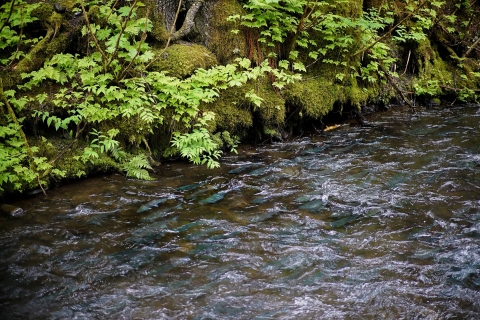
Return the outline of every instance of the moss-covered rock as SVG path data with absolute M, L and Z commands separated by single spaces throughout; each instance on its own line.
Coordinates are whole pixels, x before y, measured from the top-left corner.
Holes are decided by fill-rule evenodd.
M 255 81 L 252 81 L 241 87 L 233 87 L 221 92 L 219 97 L 216 102 L 202 106 L 204 110 L 215 112 L 215 119 L 209 128 L 211 132 L 223 131 L 227 131 L 242 138 L 256 124 L 262 126 L 277 127 L 282 126 L 285 118 L 285 101 L 281 95 L 275 91 L 269 82 L 266 78 L 262 78 Z M 256 106 L 246 98 L 246 94 L 251 91 L 263 99 L 260 107 Z
M 85 141 L 78 141 L 61 157 L 54 163 L 57 170 L 51 171 L 47 177 L 42 177 L 44 187 L 64 181 L 74 180 L 82 177 L 98 173 L 107 172 L 121 171 L 119 164 L 103 153 L 99 153 L 99 158 L 95 159 L 94 163 L 88 161 L 84 162 L 79 159 L 83 152 L 83 150 L 87 145 Z M 35 155 L 37 157 L 44 157 L 48 159 L 56 159 L 58 155 L 72 143 L 72 139 L 66 139 L 60 136 L 46 138 L 41 137 L 37 138 L 30 137 L 29 141 L 30 145 L 38 150 Z M 27 185 L 22 189 L 35 189 L 39 187 L 34 180 L 31 185 Z
M 417 57 L 418 73 L 414 85 L 414 90 L 420 95 L 434 96 L 443 94 L 442 86 L 448 86 L 452 85 L 453 79 L 453 74 L 451 68 L 440 56 L 437 49 L 433 47 L 429 39 L 425 39 L 419 42 L 415 50 L 415 56 Z
M 32 11 L 31 16 L 37 18 L 40 23 L 44 23 L 44 22 L 48 21 L 49 17 L 54 13 L 54 8 L 52 4 L 47 2 L 42 2 L 37 8 Z
M 205 47 L 200 45 L 188 43 L 183 43 L 181 44 L 175 44 L 169 47 L 164 51 L 163 49 L 157 50 L 156 54 L 161 56 L 151 65 L 150 70 L 155 71 L 164 71 L 168 73 L 168 75 L 180 78 L 184 78 L 194 73 L 195 70 L 199 68 L 207 69 L 218 64 L 215 55 Z
M 320 76 L 318 77 L 312 77 L 295 83 L 289 86 L 285 93 L 287 104 L 295 108 L 304 115 L 316 119 L 320 119 L 331 111 L 336 103 L 343 104 L 348 104 L 357 108 L 358 110 L 370 100 L 374 99 L 379 93 L 375 86 L 363 87 L 359 86 L 355 78 L 351 78 L 347 81 L 341 82 L 337 82 Z

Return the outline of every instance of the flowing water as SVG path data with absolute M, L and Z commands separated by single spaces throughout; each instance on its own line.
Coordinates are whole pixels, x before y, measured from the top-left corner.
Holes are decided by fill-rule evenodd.
M 0 218 L 0 319 L 370 319 L 480 319 L 480 110 L 477 105 L 423 110 L 413 117 L 405 109 L 377 114 L 370 119 L 375 127 L 344 126 L 333 131 L 277 144 L 242 148 L 238 155 L 224 157 L 221 169 L 210 170 L 183 163 L 163 164 L 156 174 L 157 181 L 137 181 L 114 175 L 87 179 L 49 191 L 47 197 L 39 196 L 12 204 L 25 208 L 26 215 L 18 219 Z

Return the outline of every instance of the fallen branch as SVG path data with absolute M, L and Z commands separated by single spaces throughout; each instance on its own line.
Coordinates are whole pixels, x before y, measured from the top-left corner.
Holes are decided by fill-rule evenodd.
M 463 89 L 456 88 L 448 86 L 442 85 L 440 85 L 440 87 L 448 90 L 455 91 L 455 92 L 463 90 Z M 480 90 L 478 90 L 468 89 L 474 92 L 480 92 Z
M 470 47 L 465 54 L 461 57 L 463 58 L 467 57 L 475 48 L 480 42 L 480 36 Z

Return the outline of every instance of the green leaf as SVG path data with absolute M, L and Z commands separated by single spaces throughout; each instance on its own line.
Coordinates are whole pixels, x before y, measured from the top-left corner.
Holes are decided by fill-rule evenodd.
M 293 69 L 295 70 L 302 71 L 306 72 L 306 69 L 303 63 L 301 62 L 294 62 L 293 65 Z
M 282 60 L 278 62 L 279 67 L 280 67 L 284 69 L 288 69 L 290 63 L 288 63 L 290 62 L 286 60 Z

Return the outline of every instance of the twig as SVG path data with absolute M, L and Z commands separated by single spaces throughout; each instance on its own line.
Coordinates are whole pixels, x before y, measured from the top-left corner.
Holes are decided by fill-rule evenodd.
M 38 184 L 42 191 L 45 196 L 47 196 L 46 192 L 41 183 L 41 181 L 39 175 L 37 175 L 37 180 Z
M 80 0 L 80 2 L 85 20 L 87 25 L 87 27 L 90 33 L 93 38 L 95 44 L 97 48 L 101 54 L 104 60 L 104 61 L 108 61 L 108 59 L 104 51 L 102 50 L 97 38 L 96 37 L 91 27 L 86 10 L 84 6 L 84 1 L 82 0 Z
M 452 87 L 443 85 L 440 85 L 440 87 L 445 89 L 450 90 L 457 92 L 457 91 L 461 91 L 462 89 Z M 474 92 L 480 92 L 480 89 L 478 90 L 469 89 Z
M 135 0 L 133 4 L 131 6 L 127 16 L 122 26 L 116 42 L 114 51 L 111 55 L 111 59 L 106 63 L 105 68 L 109 68 L 108 67 L 115 58 L 116 55 L 118 51 L 121 38 L 127 26 L 128 22 L 130 18 L 134 8 L 136 5 L 138 1 L 139 0 Z
M 9 64 L 9 66 L 14 62 L 20 49 L 20 46 L 22 42 L 23 31 L 24 23 L 23 9 L 22 8 L 20 9 L 21 13 L 21 22 L 19 38 L 17 45 L 17 47 L 14 55 Z
M 412 17 L 416 11 L 417 11 L 424 6 L 427 2 L 426 0 L 425 0 L 413 11 L 409 13 L 406 17 L 399 21 L 395 26 L 391 27 L 389 31 L 369 45 L 365 48 L 359 50 L 355 53 L 352 55 L 355 56 L 370 49 L 374 46 L 379 42 L 389 35 L 404 22 Z
M 29 166 L 33 171 L 37 171 L 34 162 L 32 162 L 33 157 L 33 152 L 30 147 L 26 136 L 16 116 L 14 111 L 4 93 L 3 86 L 3 81 L 1 77 L 0 79 L 0 95 L 2 99 L 7 107 L 9 114 L 13 121 L 16 125 L 18 129 L 18 131 L 23 140 L 27 150 Z M 37 180 L 39 184 L 40 187 L 45 195 L 46 195 L 46 193 L 41 184 L 40 178 L 38 174 L 37 175 Z
M 467 57 L 475 48 L 480 42 L 480 36 L 470 47 L 465 54 L 461 57 L 463 58 Z
M 124 76 L 133 63 L 140 53 L 141 47 L 143 43 L 146 39 L 147 35 L 148 21 L 149 11 L 149 7 L 147 7 L 145 20 L 145 29 L 137 48 L 137 51 L 134 57 L 132 58 L 127 66 L 128 67 L 123 68 L 123 65 L 122 67 L 123 71 L 121 72 L 119 77 L 117 77 L 117 81 L 121 80 Z
M 113 12 L 113 10 L 116 6 L 118 2 L 118 0 L 116 0 L 112 7 L 111 8 L 110 12 L 106 19 L 107 23 L 108 21 L 108 20 Z
M 60 154 L 58 154 L 56 158 L 50 161 L 50 165 L 52 165 L 64 155 L 73 145 L 78 139 L 78 138 L 80 134 L 85 128 L 87 124 L 87 122 L 85 122 L 83 127 L 80 129 L 79 130 L 80 124 L 80 122 L 77 126 L 77 131 L 75 137 L 71 143 L 66 147 L 64 148 Z M 49 174 L 49 173 L 48 169 L 42 176 L 42 178 Z
M 405 74 L 407 71 L 408 66 L 411 54 L 411 50 L 409 50 L 409 52 L 405 68 L 404 72 L 399 76 L 401 76 L 405 75 Z
M 3 80 L 4 79 L 0 78 L 0 96 L 5 103 L 7 107 L 10 116 L 15 124 L 17 125 L 19 133 L 23 140 L 27 148 L 27 152 L 29 157 L 29 162 L 33 157 L 33 153 L 29 145 L 25 134 L 16 116 L 14 111 L 4 93 L 3 86 Z M 31 166 L 33 166 L 32 163 Z

